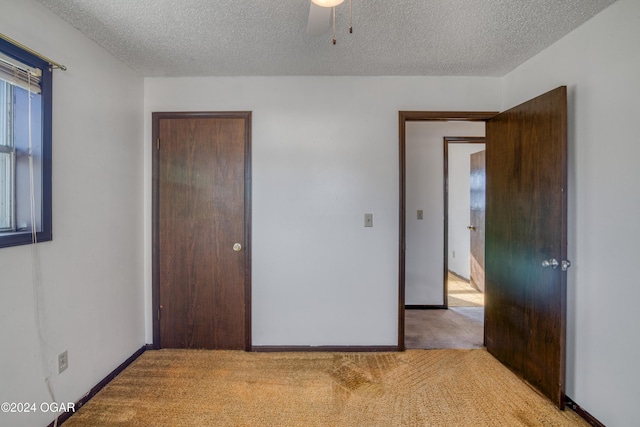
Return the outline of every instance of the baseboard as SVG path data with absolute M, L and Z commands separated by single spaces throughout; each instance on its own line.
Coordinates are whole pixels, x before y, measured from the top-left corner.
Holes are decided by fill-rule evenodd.
M 447 309 L 448 307 L 444 305 L 405 305 L 405 309 L 417 309 L 421 310 L 440 309 Z
M 448 273 L 452 274 L 454 276 L 459 279 L 468 283 L 470 283 L 470 279 L 464 277 L 451 270 L 448 270 Z
M 252 351 L 255 352 L 398 352 L 399 350 L 397 346 L 271 346 L 265 345 L 267 346 L 252 346 Z
M 575 403 L 572 399 L 565 395 L 565 401 L 566 405 L 592 426 L 595 427 L 607 427 L 588 412 Z
M 142 347 L 110 373 L 78 401 L 75 404 L 75 411 L 81 408 L 85 404 L 127 367 L 147 350 L 152 349 L 152 345 L 148 344 Z M 60 425 L 72 416 L 75 412 L 64 412 L 57 418 L 57 425 Z M 53 427 L 55 424 L 55 420 L 48 425 L 48 427 Z

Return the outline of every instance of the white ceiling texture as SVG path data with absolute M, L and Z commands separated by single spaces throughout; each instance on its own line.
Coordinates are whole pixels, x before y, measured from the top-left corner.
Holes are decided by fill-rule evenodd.
M 414 76 L 502 76 L 550 45 L 611 4 L 611 0 L 352 0 L 354 33 L 349 35 L 349 0 L 336 8 L 336 45 L 332 44 L 332 30 L 316 37 L 306 33 L 311 0 L 37 0 L 107 50 L 142 76 L 264 76 L 281 75 Z

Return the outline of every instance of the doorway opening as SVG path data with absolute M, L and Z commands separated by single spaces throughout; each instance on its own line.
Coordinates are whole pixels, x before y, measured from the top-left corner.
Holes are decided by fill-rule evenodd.
M 400 148 L 400 207 L 400 232 L 399 277 L 400 281 L 399 328 L 399 348 L 460 348 L 448 331 L 456 330 L 456 334 L 466 331 L 466 339 L 473 341 L 461 345 L 476 347 L 483 345 L 483 313 L 475 313 L 470 316 L 457 313 L 458 309 L 446 310 L 429 310 L 448 308 L 448 291 L 449 263 L 445 256 L 449 251 L 447 247 L 447 224 L 443 224 L 443 213 L 447 204 L 443 182 L 444 170 L 449 165 L 444 165 L 442 142 L 444 137 L 450 135 L 466 135 L 467 139 L 479 135 L 484 135 L 484 122 L 498 113 L 490 112 L 399 112 Z M 412 164 L 420 157 L 411 152 L 413 143 L 412 126 L 418 124 L 413 122 L 429 122 L 443 131 L 438 140 L 431 162 L 436 161 L 438 166 L 431 165 L 417 166 Z M 414 192 L 415 176 L 410 176 L 417 170 L 419 174 L 435 172 L 440 196 L 431 194 L 429 199 L 417 200 L 410 197 Z M 425 240 L 418 237 L 425 232 L 432 245 L 431 253 L 420 252 L 420 248 L 416 248 L 416 241 Z M 412 331 L 417 324 L 428 343 L 416 343 L 414 336 L 408 336 L 407 331 Z M 455 125 L 468 125 L 475 121 L 476 128 L 461 132 L 456 131 Z M 428 216 L 434 218 L 438 228 L 434 229 L 423 220 Z M 422 327 L 427 324 L 435 327 L 435 335 L 431 335 Z M 471 328 L 465 328 L 468 319 L 473 324 Z M 433 248 L 435 238 L 443 239 Z M 423 271 L 431 271 L 432 277 L 425 276 Z M 419 283 L 430 283 L 429 287 L 420 287 Z M 423 197 L 428 197 L 428 192 L 420 191 Z M 454 130 L 445 128 L 449 124 L 453 125 Z M 420 264 L 419 268 L 413 267 Z
M 484 347 L 484 293 L 480 290 L 484 288 L 484 237 L 484 216 L 476 212 L 484 212 L 484 137 L 457 137 L 443 136 L 442 140 L 443 166 L 442 187 L 443 197 L 443 259 L 444 271 L 442 283 L 444 305 L 426 306 L 407 305 L 405 316 L 405 347 L 423 349 L 480 348 Z M 421 124 L 432 131 L 420 134 L 424 141 L 414 142 L 413 135 L 407 135 L 408 157 L 416 157 L 411 146 L 416 143 L 434 145 L 433 151 L 437 151 L 440 145 L 436 139 L 440 133 L 452 130 L 478 133 L 484 135 L 484 126 L 477 123 L 452 123 L 445 125 Z M 407 204 L 412 205 L 411 198 L 415 197 L 412 188 L 417 184 L 411 182 L 414 178 L 411 162 L 407 167 Z M 407 250 L 415 250 L 416 245 L 412 244 L 412 226 L 408 225 Z M 438 287 L 437 280 L 433 282 L 420 282 L 421 286 Z M 438 182 L 421 183 L 428 187 L 437 187 Z M 413 269 L 409 254 L 408 268 Z M 412 221 L 410 214 L 407 219 L 408 224 Z M 411 294 L 407 299 L 416 299 Z M 440 219 L 435 216 L 434 223 Z
M 399 347 L 404 348 L 404 314 L 407 247 L 406 168 L 408 158 L 406 150 L 407 139 L 406 128 L 410 121 L 449 120 L 484 121 L 488 148 L 486 159 L 487 198 L 485 259 L 487 300 L 485 310 L 484 341 L 487 351 L 547 397 L 561 409 L 565 406 L 566 334 L 566 290 L 567 270 L 570 264 L 567 258 L 567 86 L 561 86 L 495 115 L 488 113 L 440 113 L 400 112 L 400 203 L 399 322 Z
M 473 316 L 483 318 L 484 296 L 484 223 L 486 178 L 485 167 L 485 137 L 453 137 L 445 136 L 443 140 L 444 174 L 443 180 L 444 206 L 444 263 L 445 267 L 444 304 L 446 308 L 463 307 L 474 307 L 464 312 L 476 312 Z

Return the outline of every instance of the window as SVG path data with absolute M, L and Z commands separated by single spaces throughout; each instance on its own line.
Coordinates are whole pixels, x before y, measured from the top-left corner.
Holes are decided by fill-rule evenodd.
M 5 247 L 51 240 L 51 98 L 52 70 L 46 61 L 0 38 L 0 247 Z

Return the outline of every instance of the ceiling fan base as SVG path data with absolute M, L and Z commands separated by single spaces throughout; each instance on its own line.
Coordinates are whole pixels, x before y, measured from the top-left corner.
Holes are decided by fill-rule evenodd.
M 344 2 L 344 0 L 311 0 L 313 3 L 319 6 L 324 7 L 328 7 L 328 8 L 337 6 Z

